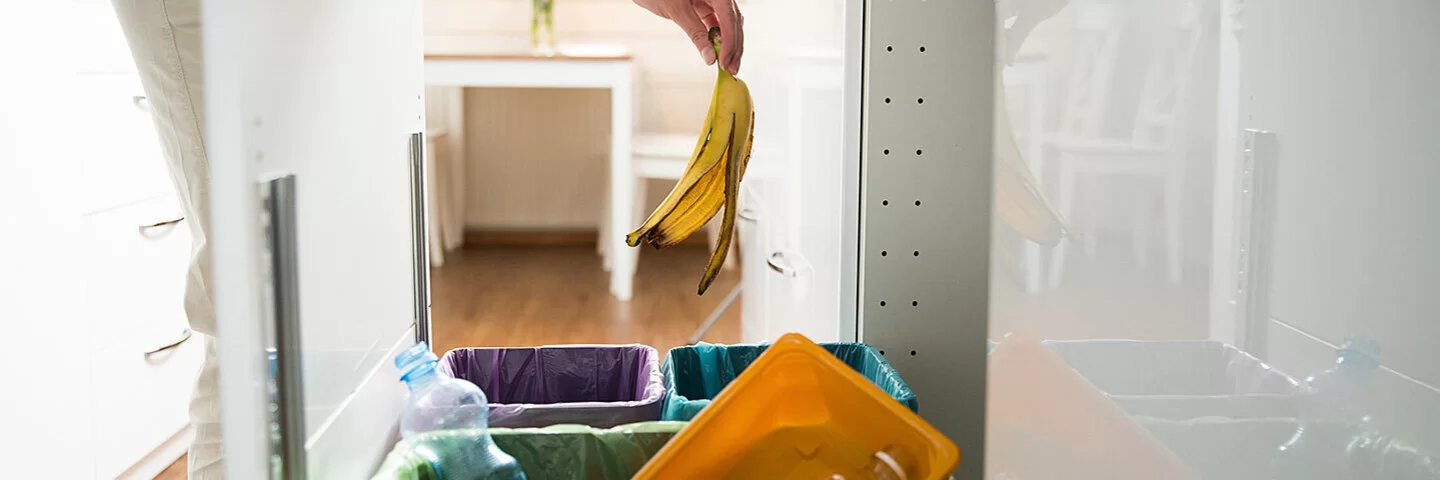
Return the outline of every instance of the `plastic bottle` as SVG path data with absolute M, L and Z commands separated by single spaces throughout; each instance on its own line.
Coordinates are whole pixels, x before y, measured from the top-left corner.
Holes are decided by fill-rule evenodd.
M 483 391 L 471 382 L 441 374 L 436 368 L 439 360 L 424 342 L 420 342 L 397 355 L 395 362 L 401 373 L 401 378 L 409 387 L 410 396 L 402 414 L 400 431 L 403 439 L 423 439 L 422 433 L 445 430 L 468 430 L 478 433 L 478 444 L 456 449 L 452 443 L 441 449 L 438 441 L 433 445 L 417 445 L 417 450 L 425 451 L 440 478 L 446 480 L 526 480 L 523 471 L 515 459 L 498 448 L 488 434 L 488 401 Z
M 1360 335 L 1351 335 L 1343 346 L 1338 349 L 1336 365 L 1307 377 L 1299 387 L 1299 427 L 1291 438 L 1279 447 L 1272 466 L 1272 478 L 1276 480 L 1322 480 L 1359 479 L 1352 463 L 1351 449 L 1370 429 L 1370 398 L 1372 373 L 1379 367 L 1380 346 L 1375 342 Z

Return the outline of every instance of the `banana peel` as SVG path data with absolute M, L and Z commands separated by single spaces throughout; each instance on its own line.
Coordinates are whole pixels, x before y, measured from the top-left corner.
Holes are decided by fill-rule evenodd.
M 1001 222 L 1024 238 L 1045 247 L 1053 247 L 1070 235 L 1066 222 L 1040 191 L 1037 181 L 1033 176 L 1015 139 L 1003 89 L 997 85 L 996 104 L 995 141 L 996 163 L 994 169 L 995 207 L 996 215 Z
M 685 171 L 661 204 L 637 228 L 626 235 L 626 244 L 634 248 L 645 242 L 657 249 L 677 245 L 703 227 L 724 207 L 720 236 L 697 289 L 697 294 L 703 295 L 716 278 L 723 265 L 733 240 L 735 216 L 738 209 L 739 186 L 749 161 L 754 132 L 754 104 L 748 88 L 744 81 L 730 74 L 716 63 L 717 79 L 702 131 Z M 997 157 L 994 173 L 996 215 L 1001 223 L 1028 240 L 1043 246 L 1054 246 L 1069 235 L 1065 222 L 1041 192 L 1014 137 L 1004 95 L 997 84 L 995 133 L 994 144 Z M 719 28 L 712 28 L 708 34 L 718 56 L 720 45 Z
M 704 227 L 724 207 L 724 212 L 719 239 L 697 288 L 697 294 L 703 295 L 717 277 L 725 262 L 734 236 L 740 184 L 750 157 L 754 133 L 754 110 L 753 99 L 746 83 L 728 72 L 717 63 L 717 78 L 702 132 L 683 174 L 663 201 L 640 226 L 626 235 L 626 243 L 633 248 L 645 242 L 657 249 L 676 245 Z M 720 29 L 711 28 L 708 36 L 718 57 L 720 48 Z

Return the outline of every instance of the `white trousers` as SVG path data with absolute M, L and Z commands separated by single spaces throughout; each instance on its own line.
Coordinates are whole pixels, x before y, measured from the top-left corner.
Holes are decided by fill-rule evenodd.
M 193 480 L 223 479 L 218 372 L 215 339 L 215 317 L 210 289 L 210 260 L 207 246 L 208 226 L 209 167 L 203 139 L 205 113 L 199 0 L 112 0 L 137 67 L 176 190 L 193 239 L 191 266 L 187 273 L 184 307 L 191 327 L 204 340 L 204 361 L 190 404 L 190 419 L 196 435 L 188 454 L 189 478 Z

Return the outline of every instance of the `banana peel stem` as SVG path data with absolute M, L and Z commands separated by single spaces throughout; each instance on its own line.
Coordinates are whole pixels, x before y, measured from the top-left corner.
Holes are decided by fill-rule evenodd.
M 713 283 L 722 267 L 729 251 L 733 239 L 734 225 L 738 207 L 738 190 L 742 165 L 746 162 L 741 157 L 748 149 L 745 144 L 750 140 L 750 129 L 754 127 L 752 123 L 742 132 L 737 129 L 732 130 L 726 162 L 725 215 L 722 222 L 720 237 L 697 290 L 697 295 L 703 295 Z M 737 146 L 743 147 L 737 150 Z

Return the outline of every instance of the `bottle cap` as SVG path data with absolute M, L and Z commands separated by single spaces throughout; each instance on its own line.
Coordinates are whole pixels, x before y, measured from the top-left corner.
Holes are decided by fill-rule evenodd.
M 439 360 L 430 349 L 426 342 L 418 342 L 397 355 L 394 361 L 395 364 L 403 374 L 414 368 L 415 366 L 429 362 L 435 362 Z
M 1378 342 L 1361 334 L 1352 334 L 1347 337 L 1345 343 L 1337 350 L 1341 357 L 1363 359 L 1368 364 L 1378 365 L 1381 348 Z

